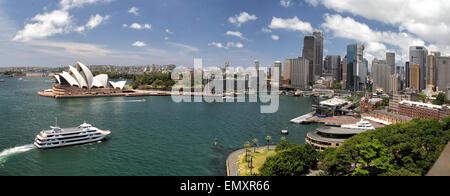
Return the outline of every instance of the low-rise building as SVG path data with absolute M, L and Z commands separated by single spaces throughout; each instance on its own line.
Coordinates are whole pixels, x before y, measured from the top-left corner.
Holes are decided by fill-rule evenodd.
M 382 105 L 383 98 L 372 98 L 372 95 L 369 95 L 363 98 L 362 99 L 360 103 L 360 111 L 363 112 L 371 112 L 375 110 L 376 110 L 376 108 Z
M 403 93 L 394 93 L 389 103 L 389 109 L 394 113 L 398 113 L 399 109 L 399 104 L 400 102 L 405 100 L 408 101 L 414 101 L 418 102 L 420 99 L 418 94 L 414 91 L 407 91 Z
M 450 115 L 450 107 L 445 105 L 443 106 L 436 105 L 418 102 L 408 101 L 401 101 L 399 104 L 399 114 L 413 118 L 429 118 L 438 119 L 436 120 L 442 119 Z

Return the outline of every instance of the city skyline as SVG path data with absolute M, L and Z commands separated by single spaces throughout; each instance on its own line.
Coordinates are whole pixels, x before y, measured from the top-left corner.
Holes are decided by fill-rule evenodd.
M 373 58 L 384 59 L 386 52 L 396 52 L 396 65 L 402 65 L 409 60 L 409 46 L 425 46 L 430 51 L 441 51 L 444 57 L 449 51 L 447 34 L 448 18 L 443 12 L 449 5 L 444 1 L 411 1 L 383 2 L 376 10 L 374 0 L 364 4 L 359 4 L 352 0 L 337 1 L 329 0 L 293 0 L 249 1 L 241 2 L 218 0 L 212 3 L 204 1 L 139 1 L 127 2 L 116 0 L 86 0 L 76 1 L 70 0 L 34 2 L 27 6 L 18 1 L 8 1 L 0 0 L 0 41 L 3 47 L 0 47 L 1 67 L 18 66 L 50 66 L 63 65 L 77 60 L 95 64 L 133 65 L 164 64 L 191 65 L 195 57 L 202 58 L 208 66 L 223 66 L 226 61 L 230 61 L 230 66 L 250 67 L 257 58 L 262 66 L 272 66 L 273 62 L 302 56 L 303 36 L 312 35 L 315 30 L 324 31 L 324 57 L 331 55 L 345 56 L 347 45 L 353 43 L 366 44 L 365 56 L 371 62 Z M 414 14 L 418 10 L 423 10 L 428 15 Z M 251 6 L 257 2 L 259 6 Z

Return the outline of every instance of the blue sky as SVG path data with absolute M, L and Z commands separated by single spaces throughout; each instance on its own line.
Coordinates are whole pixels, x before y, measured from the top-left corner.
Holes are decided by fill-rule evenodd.
M 409 45 L 425 45 L 431 50 L 449 51 L 447 36 L 448 16 L 441 16 L 435 9 L 446 9 L 449 5 L 444 1 L 432 1 L 442 5 L 431 5 L 432 14 L 415 16 L 411 22 L 405 19 L 410 16 L 404 14 L 423 6 L 417 5 L 415 0 L 398 0 L 405 2 L 379 4 L 369 1 L 341 0 L 149 0 L 18 0 L 12 1 L 0 0 L 0 66 L 62 66 L 81 61 L 88 64 L 142 65 L 153 64 L 173 64 L 190 66 L 193 62 L 193 58 L 202 58 L 207 66 L 221 66 L 226 61 L 230 61 L 232 66 L 251 66 L 255 59 L 260 60 L 262 65 L 273 65 L 274 61 L 301 56 L 303 36 L 311 34 L 313 30 L 321 30 L 325 32 L 325 55 L 345 55 L 346 45 L 350 43 L 367 43 L 366 57 L 370 60 L 376 57 L 383 58 L 386 51 L 396 52 L 398 64 L 402 64 L 406 60 Z M 435 31 L 437 35 L 432 35 L 420 28 L 422 24 L 431 25 L 436 21 L 444 27 Z M 440 36 L 444 39 L 434 39 Z

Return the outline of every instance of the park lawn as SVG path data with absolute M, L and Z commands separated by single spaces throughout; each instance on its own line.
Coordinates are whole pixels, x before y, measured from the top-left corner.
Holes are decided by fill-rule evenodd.
M 263 165 L 267 158 L 276 154 L 275 150 L 270 150 L 264 149 L 266 150 L 257 150 L 254 154 L 253 150 L 248 153 L 253 155 L 253 175 L 257 175 L 259 174 L 259 170 Z M 248 167 L 248 163 L 245 160 L 245 153 L 238 157 L 238 165 L 240 176 L 250 176 L 250 168 Z M 250 162 L 250 157 L 249 160 Z

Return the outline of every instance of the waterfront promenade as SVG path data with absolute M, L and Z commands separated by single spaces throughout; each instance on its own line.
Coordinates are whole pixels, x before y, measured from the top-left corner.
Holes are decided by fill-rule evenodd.
M 245 154 L 245 149 L 242 149 L 235 151 L 229 155 L 226 161 L 227 171 L 227 176 L 241 176 L 239 175 L 238 158 L 243 154 Z M 263 150 L 267 149 L 267 146 L 261 146 L 256 148 L 257 152 L 259 150 Z M 269 146 L 269 150 L 270 148 L 272 150 L 276 148 L 276 146 Z M 250 148 L 249 151 L 250 149 L 253 153 L 254 148 Z

